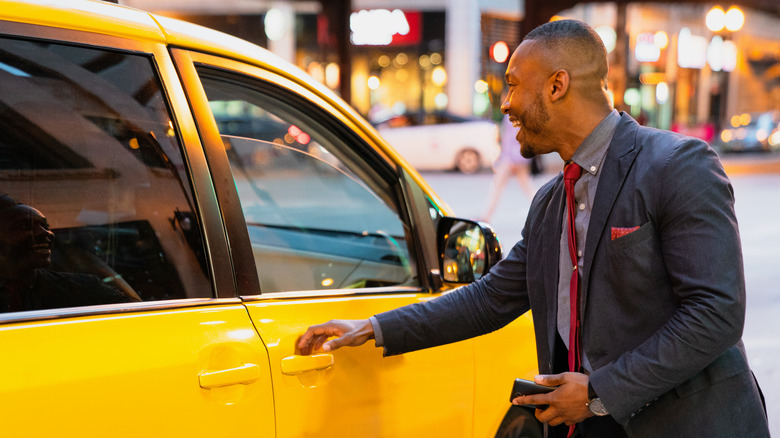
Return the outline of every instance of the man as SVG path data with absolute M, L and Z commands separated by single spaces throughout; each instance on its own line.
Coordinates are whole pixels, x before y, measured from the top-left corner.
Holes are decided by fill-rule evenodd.
M 537 418 L 549 426 L 551 435 L 595 437 L 768 437 L 769 433 L 759 389 L 749 368 L 741 339 L 745 312 L 744 278 L 732 188 L 715 153 L 699 140 L 640 126 L 629 116 L 613 110 L 607 92 L 607 54 L 597 34 L 583 22 L 564 20 L 544 24 L 527 35 L 511 57 L 506 76 L 510 91 L 501 108 L 520 129 L 517 135 L 525 157 L 555 152 L 573 169 L 582 168 L 580 178 L 573 177 L 573 208 L 567 208 L 567 194 L 561 174 L 537 191 L 519 243 L 483 279 L 435 300 L 376 315 L 366 321 L 334 321 L 309 328 L 298 344 L 304 355 L 321 346 L 326 352 L 345 345 L 359 345 L 374 336 L 387 354 L 396 354 L 480 335 L 499 328 L 531 308 L 534 320 L 541 384 L 559 387 L 549 394 L 515 398 L 514 404 L 550 405 L 536 411 Z
M 93 305 L 126 302 L 140 300 L 136 297 L 128 296 L 105 284 L 96 276 L 87 274 L 55 272 L 47 269 L 51 264 L 51 250 L 54 239 L 54 235 L 45 216 L 35 208 L 18 203 L 7 195 L 0 195 L 0 313 Z

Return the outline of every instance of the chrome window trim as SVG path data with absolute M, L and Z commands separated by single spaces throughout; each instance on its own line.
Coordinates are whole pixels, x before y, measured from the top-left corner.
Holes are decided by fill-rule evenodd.
M 375 295 L 391 295 L 395 297 L 422 295 L 431 295 L 420 287 L 403 286 L 398 287 L 384 287 L 372 288 L 350 289 L 312 290 L 280 292 L 269 292 L 259 295 L 249 295 L 240 297 L 245 303 L 249 303 L 272 300 L 330 298 Z
M 83 307 L 64 308 L 4 313 L 0 313 L 0 330 L 6 325 L 32 322 L 68 319 L 79 317 L 102 316 L 118 316 L 128 314 L 153 311 L 187 309 L 212 306 L 243 304 L 240 298 L 222 298 L 218 299 L 194 298 L 192 299 L 184 299 L 112 304 Z

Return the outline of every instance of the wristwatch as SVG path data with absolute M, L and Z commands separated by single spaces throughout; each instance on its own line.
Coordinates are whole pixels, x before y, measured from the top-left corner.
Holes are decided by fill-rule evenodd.
M 587 405 L 589 409 L 594 415 L 599 416 L 605 416 L 609 414 L 606 408 L 596 394 L 595 391 L 590 383 L 588 383 L 588 401 Z

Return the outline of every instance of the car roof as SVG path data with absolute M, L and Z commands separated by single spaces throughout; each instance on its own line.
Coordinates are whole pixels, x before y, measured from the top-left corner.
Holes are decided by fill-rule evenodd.
M 331 90 L 309 77 L 295 66 L 271 52 L 247 41 L 215 30 L 180 20 L 150 13 L 129 7 L 98 0 L 0 0 L 0 20 L 54 27 L 121 37 L 170 45 L 209 53 L 243 61 L 257 65 L 289 78 L 295 78 L 297 82 L 305 82 L 314 87 L 329 99 L 334 100 L 338 99 Z

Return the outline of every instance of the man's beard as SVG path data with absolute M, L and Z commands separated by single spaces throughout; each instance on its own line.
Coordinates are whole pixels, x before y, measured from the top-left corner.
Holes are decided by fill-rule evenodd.
M 541 93 L 537 93 L 534 98 L 531 108 L 520 116 L 521 125 L 523 130 L 538 135 L 542 132 L 550 117 L 543 103 Z M 530 159 L 538 154 L 533 145 L 526 142 L 521 142 L 521 155 L 526 158 Z

